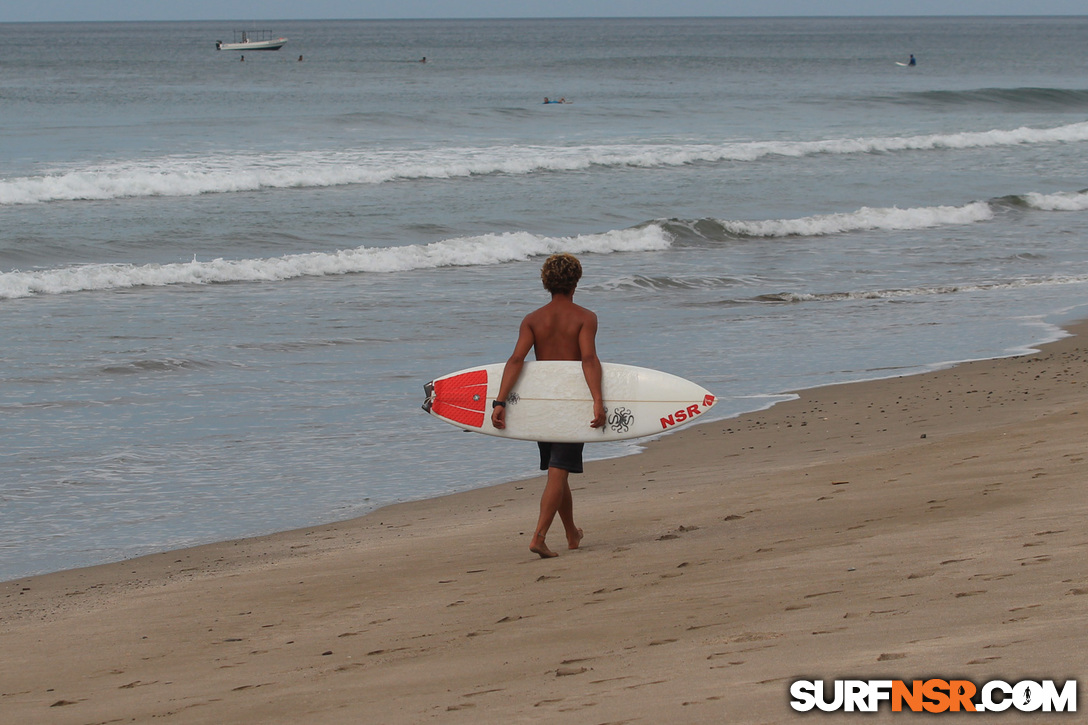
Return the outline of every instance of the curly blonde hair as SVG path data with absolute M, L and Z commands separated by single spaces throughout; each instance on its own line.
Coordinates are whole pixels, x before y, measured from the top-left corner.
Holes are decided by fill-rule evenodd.
M 550 256 L 544 263 L 541 270 L 541 278 L 544 288 L 552 294 L 569 294 L 574 291 L 582 275 L 582 269 L 579 260 L 569 253 L 560 253 Z

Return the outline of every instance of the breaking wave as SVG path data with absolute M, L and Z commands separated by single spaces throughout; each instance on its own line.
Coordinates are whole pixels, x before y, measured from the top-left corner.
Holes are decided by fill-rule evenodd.
M 671 248 L 676 240 L 697 239 L 714 242 L 731 239 L 834 235 L 869 230 L 910 230 L 989 221 L 1001 207 L 1054 211 L 1088 211 L 1088 192 L 1029 193 L 1005 197 L 989 202 L 974 202 L 961 206 L 862 208 L 855 211 L 788 219 L 743 221 L 714 219 L 686 220 L 658 220 L 627 229 L 570 237 L 549 237 L 521 232 L 455 238 L 422 245 L 367 247 L 266 258 L 232 260 L 221 259 L 162 264 L 92 264 L 31 271 L 0 272 L 0 299 L 46 294 L 173 285 L 285 280 L 308 276 L 397 272 L 445 267 L 495 265 L 560 252 L 606 254 L 616 252 L 660 251 Z M 676 280 L 666 277 L 637 277 L 624 283 L 646 289 L 674 287 L 709 288 L 737 283 L 732 277 L 711 277 L 695 280 Z M 901 295 L 899 290 L 842 294 L 884 297 Z M 800 301 L 804 298 L 786 293 L 762 301 Z
M 1068 192 L 1061 192 L 1049 194 L 1029 193 L 1020 197 L 1024 205 L 1030 208 L 1045 211 L 1083 211 L 1088 210 L 1088 193 L 1083 191 L 1074 193 Z
M 616 252 L 656 251 L 669 248 L 672 240 L 660 226 L 652 224 L 641 227 L 566 238 L 545 237 L 524 232 L 486 235 L 445 240 L 429 244 L 394 247 L 360 247 L 353 249 L 254 259 L 197 261 L 166 264 L 95 264 L 37 271 L 16 271 L 0 273 L 0 299 L 88 291 L 100 291 L 145 286 L 154 287 L 170 285 L 265 281 L 279 281 L 308 276 L 323 276 L 359 273 L 385 273 L 444 267 L 489 265 L 526 260 L 532 257 L 560 252 L 606 254 Z
M 977 223 L 992 220 L 1000 208 L 1017 208 L 1044 211 L 1088 211 L 1088 191 L 1043 194 L 1034 192 L 1004 197 L 989 202 L 979 201 L 960 206 L 943 206 L 907 208 L 891 207 L 863 207 L 854 211 L 786 219 L 744 221 L 708 218 L 691 221 L 677 219 L 658 221 L 665 230 L 681 239 L 693 237 L 713 241 L 730 239 L 822 236 L 872 230 L 898 231 Z
M 944 206 L 901 209 L 896 207 L 884 208 L 864 207 L 852 212 L 821 215 L 792 219 L 753 221 L 716 221 L 727 235 L 742 237 L 818 236 L 866 230 L 901 230 L 920 229 L 946 225 L 967 224 L 992 219 L 995 213 L 987 202 L 975 202 L 960 207 Z
M 377 184 L 401 180 L 461 178 L 475 175 L 581 171 L 593 167 L 662 167 L 722 161 L 750 162 L 774 156 L 801 157 L 823 154 L 856 154 L 974 148 L 1088 141 L 1088 121 L 1051 128 L 1027 128 L 909 136 L 845 138 L 810 141 L 756 141 L 709 144 L 628 144 L 549 146 L 524 145 L 427 149 L 370 149 L 205 156 L 171 156 L 49 170 L 37 175 L 0 179 L 0 205 L 30 204 L 55 201 L 102 200 L 133 197 L 182 196 L 277 189 L 330 187 L 357 184 Z

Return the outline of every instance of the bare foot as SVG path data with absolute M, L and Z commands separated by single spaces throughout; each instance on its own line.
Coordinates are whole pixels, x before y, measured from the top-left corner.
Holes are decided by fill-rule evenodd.
M 534 544 L 530 546 L 530 551 L 537 554 L 542 558 L 548 558 L 557 557 L 558 553 L 554 552 L 545 544 L 543 540 L 540 540 L 539 544 Z
M 577 536 L 573 538 L 568 535 L 568 549 L 573 550 L 578 549 L 581 541 L 584 537 L 584 533 L 582 529 L 578 528 L 577 531 Z

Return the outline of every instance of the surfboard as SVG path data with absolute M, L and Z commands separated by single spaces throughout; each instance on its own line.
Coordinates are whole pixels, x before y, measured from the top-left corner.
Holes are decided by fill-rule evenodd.
M 715 404 L 715 396 L 698 384 L 671 374 L 647 368 L 602 362 L 602 391 L 607 411 L 607 421 L 603 428 L 593 429 L 589 425 L 593 417 L 593 402 L 579 361 L 531 361 L 525 363 L 518 381 L 508 398 L 504 430 L 496 429 L 491 422 L 491 409 L 501 381 L 504 363 L 491 364 L 450 373 L 425 384 L 424 411 L 463 430 L 514 439 L 553 442 L 591 442 L 621 440 L 665 433 L 697 420 Z

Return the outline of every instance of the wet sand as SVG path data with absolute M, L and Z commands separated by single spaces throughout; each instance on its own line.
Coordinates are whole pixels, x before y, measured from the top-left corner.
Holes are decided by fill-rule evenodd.
M 1088 669 L 1083 633 L 1088 605 L 1088 325 L 1081 322 L 1070 337 L 1021 357 L 969 363 L 930 374 L 815 389 L 770 410 L 692 428 L 651 444 L 640 456 L 588 463 L 586 474 L 573 478 L 576 516 L 586 535 L 581 549 L 567 552 L 558 521 L 548 540 L 561 556 L 544 561 L 527 550 L 543 478 L 386 508 L 358 520 L 145 557 L 125 562 L 0 583 L 0 709 L 8 722 L 63 723 L 151 722 L 232 723 L 608 722 L 769 723 L 792 721 L 788 687 L 797 678 L 1073 679 Z M 1008 713 L 1000 721 L 1046 723 L 1048 715 Z M 907 717 L 883 713 L 851 716 L 875 723 Z

